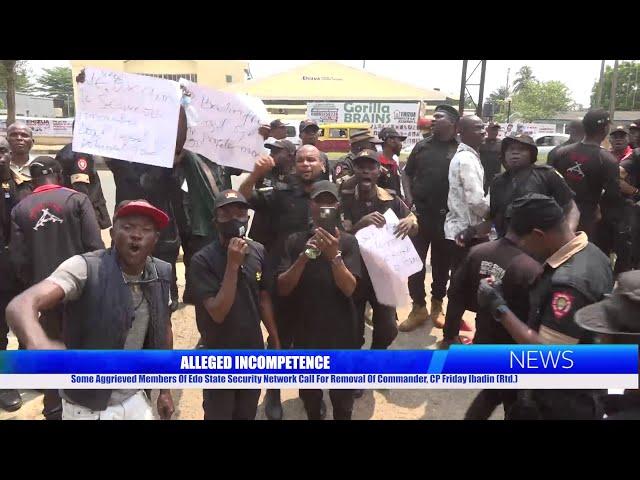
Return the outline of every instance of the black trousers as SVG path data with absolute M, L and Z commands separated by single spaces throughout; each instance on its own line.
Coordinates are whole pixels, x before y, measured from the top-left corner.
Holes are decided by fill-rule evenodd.
M 41 313 L 39 320 L 45 332 L 49 338 L 62 341 L 63 337 L 63 307 L 61 306 L 51 310 Z M 62 420 L 62 401 L 58 390 L 52 389 L 50 390 L 43 390 L 44 397 L 43 400 L 43 409 L 42 413 L 46 420 Z
M 396 320 L 396 308 L 380 304 L 377 300 L 372 284 L 368 275 L 363 275 L 362 279 L 358 284 L 353 298 L 355 303 L 357 318 L 359 346 L 362 347 L 365 340 L 364 336 L 365 322 L 364 318 L 367 301 L 371 305 L 373 313 L 373 331 L 371 349 L 386 349 L 394 340 L 398 334 L 398 330 Z
M 334 420 L 351 420 L 354 402 L 353 390 L 331 389 L 329 393 L 333 409 L 333 416 Z M 299 396 L 302 400 L 309 420 L 321 420 L 320 410 L 323 394 L 323 390 L 307 389 L 299 389 Z
M 499 405 L 503 404 L 506 420 L 508 417 L 509 411 L 511 407 L 517 399 L 517 390 L 482 390 L 475 398 L 465 414 L 465 420 L 487 420 Z
M 444 226 L 445 216 L 438 214 L 418 214 L 418 221 L 419 228 L 416 236 L 411 239 L 420 258 L 426 263 L 427 253 L 431 247 L 431 264 L 433 281 L 431 285 L 431 297 L 441 300 L 446 296 L 446 289 L 449 278 L 451 255 L 449 243 L 444 237 Z M 420 271 L 409 277 L 408 284 L 409 293 L 414 304 L 419 305 L 426 305 L 425 277 L 426 273 L 425 267 Z
M 8 345 L 8 338 L 9 328 L 6 322 L 6 316 L 5 314 L 6 308 L 14 296 L 15 295 L 11 292 L 0 291 L 0 351 L 6 350 Z
M 261 390 L 245 389 L 205 389 L 203 392 L 203 400 L 204 420 L 254 420 L 256 415 Z

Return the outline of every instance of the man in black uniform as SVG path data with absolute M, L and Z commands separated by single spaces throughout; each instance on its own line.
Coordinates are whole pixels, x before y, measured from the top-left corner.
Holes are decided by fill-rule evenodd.
M 384 214 L 390 207 L 401 221 L 396 228 L 397 235 L 402 237 L 415 235 L 418 229 L 417 220 L 400 198 L 390 191 L 377 186 L 377 181 L 380 174 L 379 154 L 371 150 L 363 150 L 354 159 L 355 177 L 357 182 L 354 188 L 350 189 L 343 188 L 340 193 L 343 222 L 345 231 L 354 234 L 361 229 L 371 225 L 381 228 L 385 223 Z M 397 335 L 395 308 L 378 303 L 366 266 L 362 264 L 362 277 L 358 284 L 354 297 L 357 313 L 359 340 L 359 346 L 364 345 L 364 319 L 366 302 L 371 303 L 373 314 L 372 318 L 373 328 L 372 349 L 386 349 L 393 341 Z
M 260 158 L 256 163 L 254 170 L 245 180 L 240 187 L 239 192 L 248 199 L 251 207 L 257 212 L 265 212 L 273 220 L 271 232 L 273 236 L 269 242 L 270 247 L 267 253 L 267 264 L 275 270 L 284 256 L 286 239 L 293 233 L 308 230 L 310 217 L 309 204 L 309 194 L 314 183 L 320 179 L 324 172 L 324 166 L 321 161 L 319 149 L 311 145 L 304 145 L 296 151 L 295 172 L 289 183 L 277 183 L 274 187 L 254 190 L 255 185 L 275 167 L 275 160 L 269 156 Z M 288 301 L 274 296 L 274 304 L 281 348 L 286 349 L 291 347 L 293 341 L 292 320 Z M 282 419 L 282 410 L 279 390 L 268 390 L 265 399 L 265 413 L 268 419 Z M 269 346 L 273 348 L 272 339 L 268 339 Z
M 633 269 L 637 269 L 640 264 L 640 208 L 637 204 L 640 200 L 640 148 L 636 148 L 620 164 L 620 188 L 625 201 L 622 218 L 617 227 L 618 238 L 615 247 L 616 254 L 615 275 Z
M 89 199 L 85 194 L 62 187 L 62 166 L 52 157 L 41 156 L 32 161 L 29 168 L 34 190 L 31 194 L 18 203 L 11 213 L 12 225 L 10 248 L 11 258 L 17 276 L 25 287 L 30 287 L 47 278 L 62 263 L 73 256 L 104 249 L 104 245 L 93 207 Z M 49 337 L 58 340 L 62 340 L 62 306 L 56 309 L 43 312 L 40 316 L 40 322 Z M 47 420 L 62 419 L 62 402 L 57 390 L 45 390 L 43 414 Z
M 501 140 L 497 139 L 500 128 L 500 124 L 496 122 L 489 122 L 486 128 L 486 137 L 482 144 L 479 147 L 478 151 L 484 171 L 485 194 L 487 193 L 492 180 L 501 172 L 501 161 L 500 157 L 501 147 Z
M 377 144 L 383 143 L 379 139 L 367 131 L 356 131 L 350 135 L 350 152 L 346 155 L 338 160 L 333 171 L 333 179 L 336 184 L 340 184 L 345 180 L 352 177 L 354 175 L 353 160 L 357 154 L 364 150 L 375 150 Z
M 308 119 L 301 121 L 299 128 L 299 136 L 303 146 L 308 145 L 316 146 L 318 139 L 318 133 L 320 129 L 316 121 Z M 325 152 L 320 152 L 320 157 L 325 169 L 322 174 L 322 178 L 329 180 L 330 178 L 331 169 L 328 157 Z
M 505 301 L 518 318 L 526 319 L 529 311 L 529 292 L 542 272 L 542 265 L 525 253 L 517 246 L 519 238 L 510 228 L 504 237 L 472 247 L 470 251 L 452 277 L 448 293 L 448 302 L 442 347 L 455 343 L 464 343 L 459 335 L 461 321 L 465 310 L 476 312 L 476 332 L 473 340 L 473 344 L 510 344 L 515 343 L 510 334 L 495 320 L 487 309 L 477 307 L 477 290 L 481 279 L 491 277 L 502 281 Z M 516 390 L 483 390 L 473 401 L 464 418 L 470 420 L 486 420 L 500 403 L 504 404 L 505 417 L 516 398 Z
M 256 190 L 268 189 L 264 191 L 272 190 L 277 184 L 287 184 L 294 169 L 296 149 L 294 144 L 287 140 L 276 140 L 275 142 L 265 144 L 265 147 L 271 151 L 271 155 L 275 163 L 275 167 L 262 178 L 255 186 Z M 267 211 L 261 210 L 254 213 L 249 236 L 250 238 L 262 244 L 268 253 L 272 246 L 271 243 L 274 238 L 274 233 L 272 230 L 273 220 Z
M 329 181 L 321 181 L 314 184 L 311 194 L 311 210 L 314 228 L 291 234 L 286 241 L 285 254 L 278 271 L 278 293 L 289 301 L 295 320 L 294 346 L 298 349 L 357 349 L 355 308 L 352 297 L 361 274 L 361 262 L 357 239 L 352 235 L 337 229 L 330 233 L 319 227 L 320 209 L 324 207 L 337 208 L 339 204 L 337 186 Z M 354 398 L 352 390 L 331 390 L 330 391 L 334 420 L 351 420 Z M 322 390 L 299 390 L 309 420 L 322 420 Z
M 10 169 L 15 185 L 16 199 L 18 202 L 31 193 L 33 187 L 29 173 L 30 158 L 30 152 L 34 144 L 32 130 L 24 123 L 18 121 L 7 128 L 7 132 L 6 137 L 10 147 L 11 152 L 10 161 Z
M 612 295 L 600 302 L 584 307 L 575 313 L 575 322 L 582 328 L 596 335 L 596 343 L 605 344 L 633 344 L 640 345 L 640 302 L 636 292 L 640 291 L 640 271 L 633 271 L 620 275 L 617 286 Z M 603 398 L 604 408 L 607 415 L 607 420 L 640 420 L 640 389 L 626 389 L 623 395 L 608 395 Z
M 608 258 L 594 245 L 590 243 L 584 232 L 574 233 L 569 226 L 561 208 L 552 198 L 538 194 L 529 194 L 513 201 L 510 227 L 519 238 L 520 247 L 534 258 L 544 263 L 544 271 L 530 295 L 530 315 L 527 322 L 517 317 L 505 301 L 501 282 L 490 279 L 481 280 L 478 292 L 478 307 L 488 309 L 517 342 L 523 344 L 574 344 L 591 340 L 592 336 L 573 321 L 575 312 L 585 306 L 602 300 L 613 289 L 613 276 Z M 603 413 L 597 397 L 603 392 L 595 390 L 534 390 L 519 392 L 519 399 L 511 410 L 511 418 L 519 418 L 523 401 L 533 402 L 537 412 L 536 419 L 601 419 Z
M 57 153 L 55 159 L 62 165 L 64 186 L 86 194 L 90 199 L 94 209 L 98 223 L 101 229 L 109 228 L 112 224 L 106 205 L 106 201 L 103 193 L 99 176 L 97 172 L 94 157 L 94 155 L 76 152 L 72 151 L 72 143 L 69 143 Z
M 5 316 L 5 309 L 11 300 L 19 291 L 10 262 L 9 248 L 10 236 L 10 227 L 11 223 L 10 214 L 15 201 L 15 183 L 9 167 L 10 161 L 10 149 L 6 138 L 0 138 L 0 278 L 3 278 L 0 282 L 0 351 L 7 350 L 8 340 L 7 336 L 9 331 Z M 10 411 L 15 411 L 22 407 L 22 400 L 17 390 L 0 389 L 0 408 Z
M 431 312 L 436 311 L 436 318 L 441 315 L 443 298 L 445 297 L 451 259 L 449 243 L 444 236 L 444 224 L 446 217 L 449 186 L 448 177 L 450 163 L 457 150 L 456 130 L 459 114 L 456 109 L 448 105 L 441 105 L 435 108 L 432 126 L 432 136 L 417 143 L 408 158 L 403 175 L 405 197 L 409 206 L 414 205 L 418 217 L 419 229 L 418 233 L 412 240 L 419 256 L 426 261 L 427 252 L 431 246 L 431 262 L 433 281 L 431 288 Z M 409 278 L 409 291 L 414 305 L 406 321 L 398 325 L 401 332 L 410 332 L 429 320 L 429 312 L 426 306 L 425 277 L 425 268 Z
M 490 220 L 494 225 L 498 236 L 504 236 L 507 230 L 505 215 L 508 207 L 512 201 L 528 193 L 538 193 L 553 197 L 562 208 L 567 216 L 570 226 L 575 230 L 579 221 L 579 212 L 573 198 L 573 193 L 564 179 L 552 166 L 535 164 L 538 151 L 532 138 L 525 135 L 520 135 L 513 137 L 507 137 L 502 141 L 501 150 L 501 155 L 504 159 L 504 164 L 506 171 L 496 177 L 493 181 L 490 188 Z
M 269 284 L 273 277 L 267 270 L 264 246 L 245 237 L 248 224 L 248 203 L 240 193 L 228 189 L 217 196 L 214 209 L 218 238 L 195 254 L 192 260 L 190 272 L 196 306 L 196 314 L 203 319 L 199 322 L 203 327 L 203 345 L 209 349 L 264 349 L 264 344 L 260 325 L 261 319 L 274 342 L 274 348 L 280 348 L 273 313 Z M 204 420 L 254 420 L 261 390 L 234 389 L 205 389 L 203 393 Z
M 553 148 L 549 153 L 547 157 L 547 164 L 555 167 L 554 163 L 557 157 L 558 150 L 562 147 L 580 142 L 584 139 L 584 130 L 582 120 L 572 120 L 567 127 L 566 131 L 569 135 L 569 139 L 560 145 Z
M 554 164 L 555 168 L 563 175 L 569 186 L 576 194 L 575 201 L 580 211 L 580 221 L 577 229 L 585 232 L 589 238 L 607 254 L 609 254 L 609 246 L 605 244 L 605 232 L 598 232 L 599 228 L 607 229 L 613 223 L 619 220 L 623 201 L 620 190 L 619 179 L 619 169 L 615 157 L 600 146 L 601 142 L 606 138 L 609 131 L 610 121 L 608 112 L 601 109 L 588 111 L 583 120 L 585 138 L 582 142 L 566 146 L 559 149 Z

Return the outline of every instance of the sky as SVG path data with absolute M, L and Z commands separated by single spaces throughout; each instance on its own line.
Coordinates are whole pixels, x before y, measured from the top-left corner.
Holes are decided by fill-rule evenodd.
M 511 68 L 510 85 L 514 81 L 516 72 L 524 65 L 530 65 L 534 74 L 540 81 L 559 80 L 567 85 L 575 102 L 588 108 L 593 84 L 598 78 L 601 60 L 488 60 L 485 81 L 485 98 L 493 91 L 506 84 L 507 70 Z M 457 95 L 460 87 L 462 60 L 366 60 L 365 69 L 379 75 L 388 77 L 425 88 L 439 88 L 445 92 Z M 250 68 L 254 78 L 260 78 L 287 70 L 307 63 L 312 60 L 250 60 Z M 69 66 L 69 61 L 53 60 L 37 61 L 29 61 L 32 71 L 36 76 L 45 68 L 56 66 Z M 362 68 L 362 60 L 339 61 L 353 67 Z M 468 83 L 479 83 L 480 67 Z M 468 63 L 467 76 L 478 62 L 471 59 Z M 473 97 L 477 98 L 477 87 L 469 87 Z M 606 64 L 613 65 L 613 59 Z

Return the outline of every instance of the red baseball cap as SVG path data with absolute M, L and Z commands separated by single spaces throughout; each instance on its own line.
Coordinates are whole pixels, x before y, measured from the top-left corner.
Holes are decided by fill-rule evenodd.
M 169 224 L 169 216 L 163 211 L 155 207 L 145 200 L 139 200 L 134 200 L 125 202 L 121 202 L 121 204 L 114 214 L 114 221 L 119 218 L 134 215 L 139 215 L 146 216 L 152 219 L 156 225 L 158 229 L 163 229 Z

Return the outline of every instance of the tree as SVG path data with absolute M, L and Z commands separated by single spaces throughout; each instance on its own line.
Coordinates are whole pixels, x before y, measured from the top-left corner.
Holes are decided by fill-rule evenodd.
M 514 84 L 513 93 L 518 93 L 519 92 L 528 85 L 533 82 L 537 82 L 536 78 L 533 74 L 532 67 L 524 65 L 526 66 L 521 67 L 517 74 Z
M 40 93 L 45 94 L 49 97 L 62 101 L 65 106 L 64 110 L 67 117 L 74 115 L 73 87 L 72 72 L 70 67 L 55 67 L 53 68 L 43 69 L 44 73 L 39 76 L 37 80 L 38 84 L 37 88 Z
M 15 122 L 16 108 L 15 100 L 16 92 L 30 92 L 32 87 L 29 78 L 29 73 L 26 60 L 0 60 L 0 88 L 4 87 L 6 91 L 6 98 L 7 120 L 6 124 L 9 125 Z
M 506 98 L 508 98 L 509 94 L 508 88 L 505 86 L 501 86 L 496 90 L 489 95 L 488 101 L 494 105 L 494 114 L 496 116 L 504 111 Z
M 556 113 L 568 110 L 572 108 L 574 103 L 570 95 L 570 91 L 566 85 L 559 81 L 553 81 L 543 82 L 533 81 L 528 83 L 517 93 L 513 96 L 512 100 L 511 111 L 512 117 L 515 115 L 525 121 L 529 121 L 553 118 Z M 500 114 L 501 120 L 505 119 L 506 115 Z
M 640 77 L 640 63 L 633 62 L 622 62 L 618 67 L 618 75 L 615 105 L 616 111 L 627 111 L 640 110 L 640 95 L 638 92 Z M 606 66 L 604 76 L 602 102 L 601 108 L 608 109 L 610 105 L 611 89 L 613 70 L 613 66 Z M 599 81 L 596 80 L 592 89 L 591 104 L 594 108 L 597 102 L 598 88 Z

